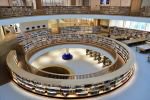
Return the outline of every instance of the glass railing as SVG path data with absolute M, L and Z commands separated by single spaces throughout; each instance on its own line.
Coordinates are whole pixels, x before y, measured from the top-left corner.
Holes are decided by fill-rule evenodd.
M 0 18 L 18 17 L 25 16 L 30 16 L 45 15 L 62 14 L 97 14 L 114 15 L 119 15 L 132 16 L 136 16 L 149 17 L 150 15 L 150 6 L 145 7 L 141 8 L 141 11 L 140 9 L 139 13 L 137 13 L 135 14 L 131 13 L 131 8 L 129 7 L 113 6 L 102 6 L 101 5 L 100 10 L 95 11 L 91 10 L 90 6 L 44 6 L 40 9 L 34 9 L 33 7 L 29 6 L 1 6 L 0 9 Z

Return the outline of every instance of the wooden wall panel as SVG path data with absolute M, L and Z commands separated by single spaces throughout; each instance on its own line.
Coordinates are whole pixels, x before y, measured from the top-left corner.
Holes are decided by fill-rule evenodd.
M 40 0 L 36 0 L 36 9 L 41 9 L 42 7 L 42 1 Z
M 138 12 L 140 12 L 141 4 L 142 4 L 142 0 L 132 0 L 131 5 L 131 14 L 133 15 L 137 15 Z

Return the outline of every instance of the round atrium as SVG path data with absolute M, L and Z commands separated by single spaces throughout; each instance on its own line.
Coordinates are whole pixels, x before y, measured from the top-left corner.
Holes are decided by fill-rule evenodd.
M 40 100 L 44 99 L 49 100 L 73 99 L 82 100 L 121 100 L 149 100 L 150 82 L 150 39 L 150 0 L 0 0 L 0 76 L 0 100 Z

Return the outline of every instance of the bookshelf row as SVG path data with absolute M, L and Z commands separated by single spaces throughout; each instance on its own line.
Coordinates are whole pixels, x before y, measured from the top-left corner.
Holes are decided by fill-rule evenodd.
M 40 30 L 40 32 L 45 34 L 41 34 L 34 32 L 32 33 L 31 31 L 31 36 L 28 32 L 28 36 L 23 36 L 19 37 L 19 40 L 21 40 L 20 45 L 22 45 L 24 48 L 25 52 L 29 51 L 38 47 L 51 44 L 51 45 L 54 44 L 61 43 L 65 42 L 65 41 L 69 43 L 70 40 L 70 43 L 75 41 L 78 42 L 83 43 L 81 42 L 91 43 L 92 45 L 92 42 L 95 44 L 107 46 L 111 48 L 115 48 L 113 49 L 117 51 L 124 60 L 126 62 L 129 57 L 128 58 L 129 54 L 128 51 L 122 46 L 119 44 L 113 41 L 113 40 L 98 36 L 94 34 L 49 34 L 48 31 L 44 32 L 46 31 L 42 32 Z
M 60 33 L 63 33 L 61 34 L 66 33 L 82 33 L 80 34 L 87 33 L 99 33 L 101 31 L 101 27 L 99 26 L 70 26 L 68 27 L 60 27 Z
M 130 15 L 131 8 L 130 7 L 116 6 L 100 6 L 99 9 L 101 10 L 92 11 L 90 6 L 44 6 L 40 9 L 36 9 L 36 10 L 31 6 L 1 6 L 0 9 L 0 17 L 16 17 L 23 16 L 40 15 L 57 14 L 100 14 L 117 15 Z M 136 14 L 139 16 L 150 16 L 150 7 L 148 6 L 144 6 L 146 7 L 141 8 L 139 13 Z
M 111 80 L 108 80 L 100 83 L 90 84 L 86 84 L 79 86 L 81 85 L 73 86 L 60 86 L 62 85 L 57 86 L 56 84 L 46 83 L 43 84 L 43 81 L 42 83 L 34 81 L 35 80 L 29 80 L 18 75 L 13 72 L 12 71 L 13 80 L 20 86 L 29 91 L 39 94 L 47 96 L 60 97 L 70 98 L 83 97 L 92 96 L 101 94 L 106 93 L 115 89 L 119 87 L 125 83 L 129 80 L 133 73 L 133 69 L 130 69 L 129 71 L 122 75 Z
M 118 27 L 110 27 L 110 34 L 114 36 L 124 36 L 124 40 L 128 40 L 132 38 L 133 39 L 141 38 L 145 38 L 150 37 L 150 33 L 146 31 L 142 31 L 133 29 L 122 28 Z
M 33 12 L 33 8 L 30 6 L 12 6 L 14 7 L 8 6 L 1 6 L 0 9 L 0 17 L 11 17 L 9 16 L 13 17 L 24 16 L 31 16 Z

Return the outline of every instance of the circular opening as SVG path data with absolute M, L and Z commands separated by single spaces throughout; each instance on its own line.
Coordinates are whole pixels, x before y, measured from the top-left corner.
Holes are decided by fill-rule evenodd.
M 70 74 L 70 73 L 68 69 L 56 66 L 50 66 L 52 67 L 48 67 L 41 69 L 41 70 L 52 73 L 59 74 Z M 38 74 L 43 74 L 39 72 L 38 72 Z

